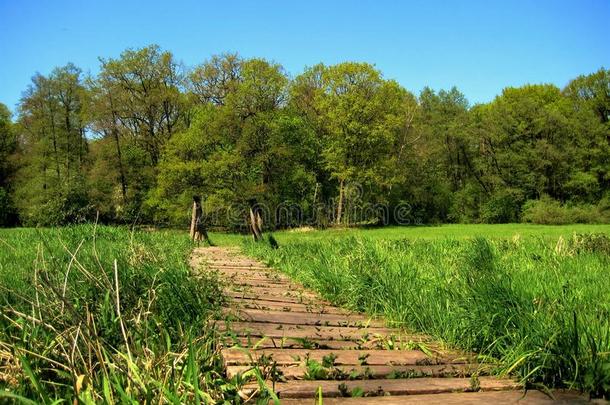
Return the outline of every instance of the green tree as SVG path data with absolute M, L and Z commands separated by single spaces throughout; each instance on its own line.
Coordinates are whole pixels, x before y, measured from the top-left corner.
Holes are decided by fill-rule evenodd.
M 88 183 L 94 187 L 98 184 L 108 190 L 96 200 L 96 207 L 110 217 L 120 221 L 150 221 L 153 215 L 145 204 L 149 191 L 154 188 L 157 174 L 156 169 L 164 146 L 175 133 L 181 131 L 190 124 L 190 107 L 191 101 L 185 91 L 185 74 L 170 52 L 162 51 L 156 44 L 139 49 L 128 49 L 117 59 L 101 59 L 101 70 L 97 78 L 91 82 L 93 131 L 100 136 L 96 150 L 102 156 L 113 161 L 111 165 L 96 160 Z
M 16 148 L 16 140 L 10 111 L 5 105 L 0 103 L 0 226 L 12 225 L 16 222 L 16 218 L 14 208 L 11 197 L 11 178 L 15 168 L 11 161 L 12 156 L 15 152 Z
M 574 178 L 570 180 L 569 187 L 573 188 L 573 195 L 583 194 L 587 196 L 595 195 L 594 177 L 602 190 L 610 190 L 610 70 L 602 68 L 596 72 L 589 75 L 582 75 L 573 80 L 564 88 L 563 92 L 572 102 L 576 113 L 579 117 L 577 122 L 580 126 L 579 131 L 582 135 L 578 149 L 586 171 L 574 174 Z M 596 125 L 591 118 L 591 113 L 596 117 L 601 125 Z
M 462 221 L 471 221 L 479 216 L 477 200 L 473 193 L 478 194 L 486 189 L 478 180 L 478 176 L 472 169 L 472 148 L 466 128 L 469 115 L 469 104 L 464 95 L 456 88 L 436 92 L 426 86 L 419 95 L 421 112 L 419 119 L 420 135 L 424 146 L 421 158 L 420 169 L 422 165 L 426 170 L 419 170 L 420 179 L 416 187 L 415 208 L 419 216 L 428 219 Z
M 19 210 L 21 220 L 27 224 L 56 224 L 84 220 L 90 210 L 84 175 L 87 167 L 88 145 L 85 134 L 88 123 L 85 105 L 89 100 L 82 82 L 81 71 L 71 63 L 63 67 L 55 69 L 48 77 L 37 74 L 22 99 L 19 108 L 20 113 L 19 120 L 20 135 L 19 156 L 21 164 L 15 188 L 15 204 Z
M 220 225 L 242 225 L 238 216 L 235 224 L 229 223 L 225 211 L 232 208 L 236 213 L 246 208 L 253 200 L 272 207 L 286 200 L 301 200 L 310 188 L 313 176 L 309 174 L 307 165 L 303 161 L 309 153 L 308 145 L 312 137 L 301 120 L 285 108 L 288 80 L 281 66 L 261 59 L 242 59 L 235 55 L 214 56 L 191 73 L 189 86 L 196 95 L 199 103 L 195 110 L 190 127 L 174 136 L 165 149 L 159 169 L 158 186 L 151 196 L 150 203 L 158 208 L 159 216 L 174 223 L 184 223 L 189 214 L 177 207 L 188 207 L 192 195 L 203 195 L 206 211 L 217 218 L 222 218 Z
M 605 124 L 610 123 L 610 70 L 602 68 L 596 72 L 589 75 L 582 75 L 571 81 L 563 91 L 566 96 L 576 101 L 585 103 L 598 117 L 600 121 Z
M 297 78 L 293 94 L 298 98 L 293 105 L 302 108 L 302 113 L 311 123 L 311 127 L 318 131 L 318 136 L 322 139 L 321 144 L 322 166 L 338 184 L 337 210 L 335 219 L 337 223 L 343 223 L 343 209 L 345 202 L 345 190 L 347 183 L 352 182 L 378 190 L 391 187 L 390 158 L 404 119 L 402 108 L 405 99 L 409 94 L 395 82 L 384 80 L 379 71 L 369 64 L 359 63 L 345 63 L 328 67 L 319 65 L 309 69 L 301 76 Z
M 119 59 L 101 59 L 101 71 L 99 76 L 100 86 L 113 96 L 111 112 L 116 114 L 116 118 L 124 130 L 148 155 L 148 164 L 154 166 L 158 163 L 163 145 L 176 131 L 181 129 L 185 100 L 181 92 L 183 85 L 183 75 L 171 52 L 163 52 L 156 44 L 141 49 L 124 51 Z

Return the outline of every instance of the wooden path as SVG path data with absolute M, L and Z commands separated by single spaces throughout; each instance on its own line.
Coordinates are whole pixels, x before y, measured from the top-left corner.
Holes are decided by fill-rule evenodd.
M 231 299 L 226 311 L 226 320 L 219 323 L 223 341 L 222 355 L 228 377 L 252 375 L 254 367 L 260 371 L 269 388 L 275 391 L 284 404 L 313 404 L 321 389 L 325 404 L 347 403 L 368 404 L 436 403 L 440 404 L 475 403 L 515 403 L 538 404 L 554 402 L 547 396 L 531 390 L 526 395 L 518 383 L 510 379 L 488 376 L 489 366 L 477 363 L 474 356 L 446 350 L 427 335 L 408 334 L 396 329 L 386 327 L 383 321 L 347 311 L 334 306 L 277 271 L 242 255 L 232 248 L 211 247 L 194 249 L 191 266 L 199 271 L 217 271 L 226 284 L 225 291 Z M 260 386 L 255 380 L 245 385 L 240 395 L 244 398 L 255 398 Z M 567 403 L 582 402 L 582 397 L 564 394 L 561 399 Z

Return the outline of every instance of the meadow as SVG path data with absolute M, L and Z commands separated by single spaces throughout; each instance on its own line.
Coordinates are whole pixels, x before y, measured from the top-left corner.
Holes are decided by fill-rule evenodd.
M 121 227 L 84 225 L 53 229 L 0 229 L 0 398 L 0 402 L 13 400 L 20 403 L 55 403 L 74 400 L 80 403 L 140 403 L 144 402 L 179 403 L 207 403 L 233 398 L 238 391 L 223 378 L 213 331 L 209 323 L 217 314 L 223 299 L 221 285 L 213 274 L 193 276 L 187 266 L 192 244 L 185 232 L 164 231 L 156 232 L 131 231 Z
M 581 389 L 595 396 L 607 396 L 610 388 L 610 227 L 606 225 L 594 226 L 533 226 L 509 225 L 447 225 L 436 227 L 393 228 L 366 230 L 296 231 L 273 234 L 281 247 L 275 250 L 267 244 L 244 243 L 246 252 L 263 260 L 320 293 L 334 303 L 356 310 L 385 316 L 392 324 L 433 335 L 450 346 L 477 352 L 481 358 L 495 364 L 497 373 L 518 375 L 527 385 L 538 388 L 565 387 Z
M 545 226 L 508 224 L 312 230 L 307 228 L 273 233 L 280 247 L 274 250 L 268 242 L 255 243 L 244 235 L 211 233 L 211 240 L 218 245 L 239 245 L 245 253 L 258 257 L 343 307 L 385 316 L 392 324 L 433 335 L 448 346 L 477 352 L 482 360 L 494 365 L 497 374 L 514 374 L 533 387 L 568 387 L 585 390 L 595 396 L 607 396 L 610 389 L 610 225 Z M 185 231 L 133 231 L 124 227 L 82 225 L 51 229 L 0 229 L 0 399 L 17 399 L 25 403 L 50 403 L 67 398 L 77 398 L 84 403 L 148 402 L 169 403 L 216 403 L 240 401 L 238 391 L 244 379 L 224 377 L 216 337 L 210 321 L 218 317 L 223 303 L 222 282 L 213 274 L 192 274 L 187 261 L 193 245 Z

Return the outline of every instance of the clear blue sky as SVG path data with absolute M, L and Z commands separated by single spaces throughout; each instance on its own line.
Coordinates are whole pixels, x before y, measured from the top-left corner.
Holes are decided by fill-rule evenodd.
M 94 74 L 98 69 L 98 57 L 117 57 L 125 48 L 143 46 L 155 43 L 168 50 L 188 66 L 198 64 L 213 54 L 232 51 L 247 57 L 258 56 L 280 62 L 292 76 L 317 62 L 365 61 L 375 64 L 387 78 L 395 79 L 412 92 L 418 93 L 426 85 L 436 89 L 456 86 L 473 102 L 488 102 L 505 87 L 547 82 L 562 86 L 575 76 L 610 66 L 610 0 L 448 1 L 317 1 L 303 0 L 202 1 L 152 0 L 140 1 L 0 0 L 0 100 L 13 110 L 34 72 L 48 74 L 54 67 L 71 62 Z

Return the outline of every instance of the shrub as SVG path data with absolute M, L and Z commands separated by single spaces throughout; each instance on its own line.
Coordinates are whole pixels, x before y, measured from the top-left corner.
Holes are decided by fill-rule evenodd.
M 529 200 L 523 205 L 522 221 L 531 223 L 540 224 L 556 225 L 576 223 L 606 223 L 610 222 L 610 210 L 607 209 L 605 200 L 601 200 L 598 205 L 582 204 L 563 204 L 547 196 L 537 200 Z
M 463 189 L 456 191 L 453 195 L 453 200 L 449 212 L 448 219 L 453 222 L 462 223 L 469 223 L 478 222 L 480 215 L 480 200 L 479 198 L 480 192 L 479 188 L 471 184 L 467 184 Z
M 480 214 L 482 222 L 489 223 L 506 223 L 517 222 L 519 221 L 521 206 L 523 203 L 523 194 L 521 190 L 513 189 L 502 189 L 495 193 L 482 205 Z

